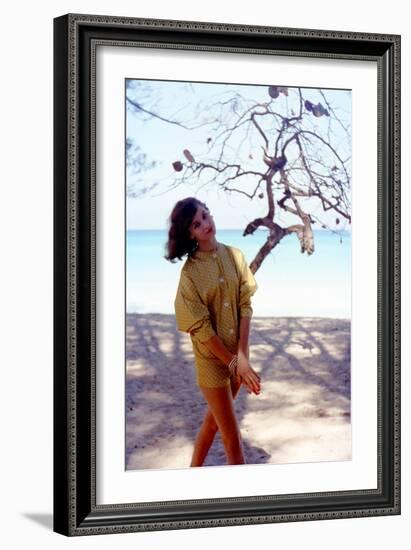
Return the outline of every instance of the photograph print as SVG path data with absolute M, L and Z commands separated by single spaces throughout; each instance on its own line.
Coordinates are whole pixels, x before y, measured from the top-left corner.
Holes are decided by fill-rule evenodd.
M 126 363 L 125 367 L 126 427 L 125 470 L 134 470 L 347 461 L 352 460 L 351 433 L 351 90 L 289 86 L 285 83 L 261 85 L 230 83 L 146 80 L 131 77 L 125 80 L 126 248 Z

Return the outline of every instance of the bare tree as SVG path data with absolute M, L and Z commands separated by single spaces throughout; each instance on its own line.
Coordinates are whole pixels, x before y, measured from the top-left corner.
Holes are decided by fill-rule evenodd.
M 149 192 L 153 187 L 153 185 L 149 186 L 141 186 L 142 178 L 142 174 L 147 171 L 148 171 L 156 166 L 156 161 L 148 161 L 146 154 L 142 152 L 141 147 L 133 142 L 130 138 L 126 138 L 126 162 L 129 176 L 127 184 L 127 196 L 137 198 L 142 193 Z M 139 193 L 135 191 L 136 186 L 139 186 Z
M 267 209 L 265 215 L 250 221 L 244 229 L 243 236 L 250 235 L 263 226 L 268 231 L 266 240 L 249 266 L 255 274 L 271 250 L 287 235 L 294 234 L 298 237 L 301 252 L 309 255 L 314 252 L 313 224 L 318 223 L 324 228 L 331 228 L 326 220 L 332 211 L 335 215 L 335 225 L 344 219 L 351 223 L 350 127 L 338 113 L 329 98 L 332 94 L 322 90 L 311 90 L 272 85 L 264 88 L 266 101 L 251 99 L 237 90 L 231 91 L 228 96 L 197 105 L 194 116 L 186 118 L 180 113 L 163 113 L 154 93 L 138 94 L 131 85 L 127 90 L 127 106 L 132 112 L 146 120 L 157 119 L 166 124 L 176 125 L 187 132 L 187 148 L 182 151 L 181 157 L 174 160 L 170 169 L 175 171 L 171 189 L 188 182 L 205 185 L 214 184 L 225 192 L 242 194 L 250 200 L 265 200 Z M 190 131 L 204 129 L 203 146 L 190 147 Z M 282 210 L 295 218 L 295 223 L 279 225 L 278 214 Z

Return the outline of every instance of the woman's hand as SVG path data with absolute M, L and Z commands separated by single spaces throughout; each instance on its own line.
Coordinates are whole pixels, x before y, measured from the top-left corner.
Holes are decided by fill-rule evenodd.
M 246 387 L 248 393 L 253 393 L 259 395 L 261 390 L 260 379 L 259 375 L 257 374 L 251 366 L 247 357 L 245 354 L 240 352 L 238 355 L 237 364 L 237 374 L 240 378 L 242 382 Z

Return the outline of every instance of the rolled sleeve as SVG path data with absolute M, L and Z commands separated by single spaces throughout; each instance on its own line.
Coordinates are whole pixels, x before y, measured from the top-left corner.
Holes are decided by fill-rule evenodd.
M 176 297 L 174 302 L 177 328 L 179 331 L 186 332 L 202 343 L 216 335 L 212 324 L 207 306 L 202 301 L 192 281 L 189 276 L 182 271 Z
M 252 317 L 253 311 L 251 304 L 251 298 L 254 294 L 258 287 L 253 274 L 250 269 L 243 254 L 241 252 L 240 280 L 240 298 L 239 303 L 240 317 Z

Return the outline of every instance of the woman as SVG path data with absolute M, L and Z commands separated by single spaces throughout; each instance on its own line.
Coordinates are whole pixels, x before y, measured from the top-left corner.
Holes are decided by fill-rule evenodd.
M 178 202 L 173 209 L 170 218 L 170 225 L 166 259 L 172 261 L 188 255 L 181 272 L 175 302 L 176 323 L 179 330 L 190 334 L 194 352 L 198 384 L 208 404 L 208 409 L 195 442 L 191 466 L 201 466 L 219 428 L 229 464 L 245 464 L 239 428 L 234 409 L 233 401 L 243 383 L 248 392 L 258 395 L 260 391 L 260 379 L 249 363 L 249 335 L 252 312 L 250 299 L 258 287 L 242 253 L 239 249 L 219 243 L 216 239 L 216 230 L 213 218 L 205 204 L 194 198 L 190 197 Z

